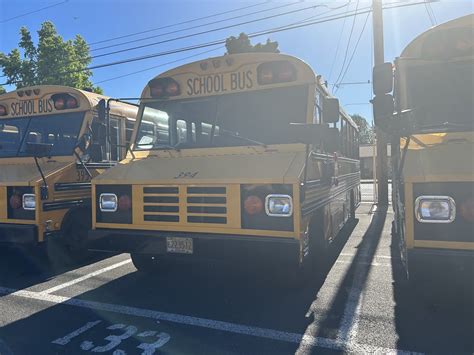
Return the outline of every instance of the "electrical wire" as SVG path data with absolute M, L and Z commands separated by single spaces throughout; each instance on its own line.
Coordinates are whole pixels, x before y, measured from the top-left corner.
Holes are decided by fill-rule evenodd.
M 339 82 L 345 66 L 349 49 L 350 46 L 353 33 L 355 27 L 356 17 L 354 16 L 348 40 L 346 47 L 346 48 L 343 61 L 341 68 L 341 70 L 336 80 L 334 81 L 337 83 Z M 355 12 L 357 12 L 360 1 L 361 0 L 357 0 L 356 6 L 355 8 Z
M 67 0 L 54 4 L 35 10 L 9 18 L 5 19 L 0 21 L 0 24 L 4 24 L 5 23 L 13 20 L 19 18 L 24 17 L 31 14 L 37 13 L 44 10 L 61 5 L 68 2 L 70 0 Z
M 162 29 L 168 28 L 185 24 L 206 19 L 226 14 L 243 10 L 250 8 L 256 7 L 271 2 L 269 0 L 258 3 L 246 6 L 209 15 L 193 19 L 187 20 L 181 22 L 163 26 L 147 30 L 137 32 L 106 39 L 90 43 L 89 46 L 119 39 L 131 37 L 137 35 L 151 32 Z
M 202 24 L 171 31 L 158 34 L 151 36 L 146 37 L 128 41 L 114 44 L 97 48 L 91 49 L 90 52 L 92 52 L 110 48 L 120 46 L 127 44 L 134 43 L 163 36 L 177 33 L 182 32 L 193 29 L 203 27 L 236 19 L 255 15 L 264 12 L 273 11 L 277 9 L 283 8 L 297 4 L 296 1 L 292 3 L 287 3 L 283 5 L 275 7 L 269 9 L 265 9 L 227 18 Z
M 225 39 L 206 43 L 180 48 L 173 50 L 137 57 L 127 59 L 79 69 L 57 74 L 62 75 L 77 72 L 92 70 L 112 66 L 153 58 L 202 48 L 213 46 L 225 43 Z M 345 18 L 364 14 L 371 13 L 371 9 L 349 14 L 337 16 L 333 16 L 323 20 L 311 21 L 301 24 L 294 25 L 281 28 L 265 30 L 248 36 L 250 38 L 266 35 L 274 33 L 287 31 L 302 28 Z M 386 10 L 414 6 L 424 4 L 424 2 L 414 2 L 412 3 L 405 3 L 394 6 L 387 6 L 383 8 Z M 23 81 L 17 80 L 19 81 L 13 81 L 2 83 L 0 85 L 8 85 L 21 83 Z
M 368 13 L 365 20 L 364 24 L 356 43 L 353 51 L 350 58 L 347 66 L 340 80 L 339 84 L 337 84 L 335 93 L 336 92 L 337 92 L 339 88 L 341 83 L 344 79 L 348 71 L 353 59 L 356 52 L 361 39 L 366 27 L 370 14 L 371 13 Z
M 340 45 L 342 41 L 342 37 L 345 27 L 347 18 L 344 18 L 343 24 L 341 30 L 337 44 L 335 53 L 334 58 L 332 62 L 328 78 L 328 81 L 330 81 L 332 76 L 333 71 L 338 53 L 339 51 Z M 351 1 L 349 1 L 346 8 L 346 13 L 348 13 Z

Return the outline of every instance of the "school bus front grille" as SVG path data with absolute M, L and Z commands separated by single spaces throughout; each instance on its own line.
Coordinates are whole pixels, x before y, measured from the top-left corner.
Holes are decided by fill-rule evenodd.
M 143 216 L 145 222 L 171 222 L 187 224 L 194 224 L 198 223 L 211 224 L 227 224 L 227 191 L 226 187 L 221 187 L 171 186 L 169 187 L 143 187 Z
M 180 222 L 179 209 L 179 191 L 178 187 L 143 187 L 143 203 L 144 221 L 165 222 Z
M 202 223 L 223 224 L 227 224 L 227 205 L 226 207 L 227 200 L 226 187 L 187 187 L 187 223 Z

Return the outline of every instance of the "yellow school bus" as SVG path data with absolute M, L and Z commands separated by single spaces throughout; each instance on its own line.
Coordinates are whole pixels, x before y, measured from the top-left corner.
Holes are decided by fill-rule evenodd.
M 392 64 L 388 63 L 374 69 L 375 101 L 376 123 L 392 136 L 393 178 L 393 205 L 395 213 L 394 234 L 399 236 L 401 255 L 410 277 L 437 278 L 435 268 L 468 269 L 472 271 L 474 251 L 474 143 L 473 100 L 474 46 L 473 33 L 474 15 L 469 15 L 437 26 L 421 34 L 406 47 L 394 64 L 395 82 L 394 92 L 395 106 L 391 95 L 393 71 Z
M 152 79 L 143 90 L 131 154 L 118 165 L 92 180 L 93 208 L 93 230 L 89 233 L 91 249 L 129 252 L 138 270 L 148 271 L 172 261 L 222 259 L 239 263 L 264 260 L 286 265 L 286 270 L 292 270 L 290 279 L 305 275 L 309 265 L 323 261 L 327 247 L 347 220 L 353 215 L 359 201 L 358 131 L 352 120 L 339 106 L 338 100 L 330 95 L 322 79 L 303 61 L 288 55 L 269 53 L 245 53 L 212 58 L 177 67 Z
M 122 103 L 113 103 L 105 96 L 64 86 L 45 85 L 24 88 L 0 95 L 0 244 L 6 243 L 29 247 L 34 247 L 49 241 L 58 241 L 58 245 L 65 247 L 64 251 L 74 251 L 78 256 L 90 226 L 91 178 L 97 175 L 113 163 L 124 158 L 126 150 L 125 146 L 132 134 L 137 111 L 135 106 Z M 109 120 L 104 119 L 108 102 Z

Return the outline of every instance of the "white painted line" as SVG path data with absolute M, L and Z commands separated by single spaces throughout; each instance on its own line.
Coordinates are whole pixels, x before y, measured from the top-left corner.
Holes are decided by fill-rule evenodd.
M 355 263 L 358 265 L 363 265 L 378 266 L 391 267 L 392 265 L 388 263 L 386 263 L 370 262 L 372 263 L 360 261 Z M 336 260 L 336 263 L 347 264 L 353 264 L 353 261 L 345 260 Z
M 383 255 L 374 255 L 374 258 L 393 259 L 392 258 L 391 256 Z M 354 257 L 355 255 L 356 254 L 344 253 L 340 253 L 339 255 L 343 256 Z
M 130 263 L 132 261 L 129 259 L 122 261 L 101 269 L 82 276 L 73 280 L 61 284 L 50 288 L 41 292 L 41 293 L 48 294 L 53 293 L 57 291 L 73 285 L 88 279 L 109 271 Z
M 16 290 L 4 287 L 0 287 L 0 294 L 13 296 L 53 303 L 54 304 L 61 304 L 93 310 L 103 311 L 138 317 L 170 322 L 183 325 L 193 326 L 236 334 L 251 336 L 280 341 L 298 344 L 301 346 L 314 346 L 353 353 L 394 354 L 416 354 L 409 352 L 387 348 L 363 344 L 349 343 L 345 343 L 332 339 L 294 333 L 265 328 L 244 325 L 221 321 L 176 314 L 128 306 L 91 301 L 84 300 L 73 298 L 23 290 Z
M 80 328 L 79 328 L 65 336 L 61 338 L 55 339 L 57 340 L 52 341 L 52 343 L 60 345 L 65 345 L 69 343 L 73 338 L 83 333 L 92 328 L 96 325 L 102 322 L 99 319 L 98 321 L 90 322 L 86 323 L 85 325 Z

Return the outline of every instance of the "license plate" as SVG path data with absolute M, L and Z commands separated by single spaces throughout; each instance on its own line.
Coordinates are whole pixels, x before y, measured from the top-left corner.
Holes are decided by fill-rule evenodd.
M 167 246 L 167 252 L 169 253 L 173 253 L 192 254 L 193 252 L 193 239 L 191 238 L 175 237 L 168 237 L 166 238 Z

